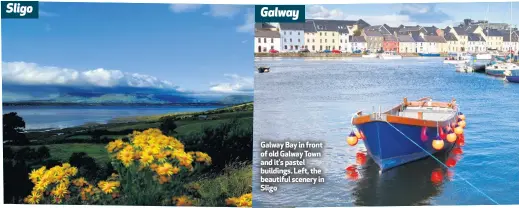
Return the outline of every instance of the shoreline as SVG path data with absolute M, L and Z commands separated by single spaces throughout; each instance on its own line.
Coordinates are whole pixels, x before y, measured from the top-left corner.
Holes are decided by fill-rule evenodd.
M 362 58 L 363 54 L 343 53 L 338 54 L 330 53 L 300 53 L 291 52 L 287 53 L 254 53 L 254 57 L 284 57 L 297 58 L 314 57 L 318 57 L 337 58 Z M 427 57 L 425 56 L 419 56 L 418 53 L 402 53 L 398 55 L 400 55 L 403 57 Z M 447 57 L 449 53 L 440 53 L 440 57 Z M 433 58 L 435 57 L 430 57 Z

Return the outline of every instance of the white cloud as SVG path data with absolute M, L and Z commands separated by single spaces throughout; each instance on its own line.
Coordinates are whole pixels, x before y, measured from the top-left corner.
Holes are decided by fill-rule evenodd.
M 49 17 L 53 17 L 60 16 L 56 13 L 45 11 L 40 9 L 39 12 L 39 16 Z
M 242 77 L 238 75 L 234 74 L 225 74 L 224 76 L 230 79 L 226 82 L 225 82 L 214 84 L 211 86 L 210 91 L 224 93 L 240 93 L 249 92 L 253 91 L 253 86 L 254 82 L 252 77 Z
M 171 4 L 169 8 L 170 10 L 176 13 L 187 12 L 194 11 L 198 9 L 203 5 L 201 4 Z
M 101 68 L 85 71 L 80 71 L 73 69 L 45 66 L 41 66 L 34 63 L 18 62 L 2 62 L 2 75 L 4 83 L 8 83 L 22 85 L 49 85 L 72 86 L 86 86 L 109 87 L 116 87 L 120 86 L 142 88 L 159 88 L 176 89 L 177 87 L 172 83 L 167 81 L 161 80 L 156 77 L 135 73 L 126 73 L 119 70 L 108 70 Z
M 426 26 L 433 25 L 438 27 L 442 27 L 451 25 L 455 22 L 451 20 L 447 20 L 435 22 L 429 22 L 425 23 L 421 22 L 413 21 L 411 17 L 407 14 L 399 13 L 401 14 L 375 15 L 362 15 L 348 14 L 344 13 L 341 9 L 330 9 L 325 7 L 321 5 L 312 5 L 307 7 L 307 11 L 306 15 L 308 19 L 325 19 L 348 20 L 355 20 L 362 19 L 371 25 L 378 25 L 387 24 L 394 27 L 401 25 L 399 24 L 408 25 L 421 25 Z M 422 14 L 430 12 L 430 7 L 421 7 L 419 8 L 413 5 L 404 5 L 402 10 L 405 11 L 409 10 L 413 10 L 417 14 Z
M 240 32 L 248 33 L 252 33 L 254 30 L 255 17 L 254 12 L 252 9 L 249 9 L 245 15 L 245 23 L 237 27 L 237 31 Z
M 210 15 L 214 17 L 232 17 L 239 13 L 240 9 L 240 7 L 235 5 L 210 5 L 210 11 L 203 14 L 208 15 Z
M 306 13 L 306 18 L 309 19 L 334 19 L 341 20 L 346 19 L 346 16 L 342 10 L 338 9 L 328 9 L 321 5 L 310 5 L 312 6 L 307 6 Z

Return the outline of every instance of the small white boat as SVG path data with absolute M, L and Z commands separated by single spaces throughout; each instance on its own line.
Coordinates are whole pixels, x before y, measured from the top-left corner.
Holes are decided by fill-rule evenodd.
M 456 71 L 458 72 L 462 72 L 467 73 L 472 72 L 474 71 L 473 67 L 472 67 L 465 63 L 461 64 L 456 65 Z
M 444 59 L 443 63 L 446 64 L 462 64 L 470 62 L 472 60 L 472 56 L 465 53 L 458 53 L 454 55 L 452 55 Z
M 363 55 L 362 54 L 362 58 L 378 58 L 378 54 L 374 53 L 369 53 L 371 54 Z
M 391 60 L 392 59 L 402 59 L 402 56 L 397 54 L 396 52 L 392 51 L 388 51 L 383 53 L 378 57 L 381 59 Z

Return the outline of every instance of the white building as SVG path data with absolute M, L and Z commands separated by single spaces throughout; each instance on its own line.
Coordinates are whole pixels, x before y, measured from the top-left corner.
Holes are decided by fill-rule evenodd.
M 510 31 L 508 30 L 504 30 L 506 31 L 502 31 L 503 41 L 503 51 L 514 51 L 515 55 L 516 54 L 519 49 L 519 32 L 517 31 L 513 31 L 510 35 Z M 512 39 L 509 38 L 511 37 Z
M 365 36 L 350 36 L 349 46 L 346 47 L 351 48 L 352 52 L 359 51 L 361 51 L 362 52 L 367 50 L 367 43 L 364 37 Z
M 423 33 L 415 34 L 413 32 L 412 37 L 416 45 L 416 53 L 429 53 L 429 43 L 427 43 L 423 36 Z
M 255 32 L 254 45 L 255 50 L 254 48 L 255 53 L 267 53 L 272 49 L 277 50 L 275 51 L 280 51 L 281 47 L 281 44 L 280 35 L 278 31 L 266 30 L 256 30 Z
M 351 53 L 352 51 L 351 45 L 350 42 L 350 38 L 352 33 L 349 30 L 347 25 L 340 25 L 338 26 L 339 36 L 339 46 L 338 50 L 345 52 Z
M 279 32 L 281 40 L 281 52 L 296 52 L 304 48 L 305 44 L 304 23 L 279 23 Z
M 472 33 L 473 34 L 468 34 L 468 43 L 467 52 L 474 53 L 486 52 L 487 50 L 487 45 L 486 41 L 480 34 Z

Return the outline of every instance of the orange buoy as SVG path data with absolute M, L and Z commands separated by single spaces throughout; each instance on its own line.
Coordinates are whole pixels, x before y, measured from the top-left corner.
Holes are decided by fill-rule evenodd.
M 460 120 L 465 120 L 465 118 L 466 118 L 464 114 L 460 114 L 462 115 L 458 115 L 458 118 L 462 119 Z
M 351 146 L 355 146 L 358 142 L 358 138 L 354 135 L 351 135 L 347 137 L 347 143 Z
M 463 120 L 459 122 L 458 121 L 458 125 L 463 128 L 467 127 L 466 126 L 466 122 Z
M 366 162 L 366 155 L 363 153 L 360 152 L 356 154 L 356 161 L 358 165 L 364 165 Z
M 441 150 L 444 146 L 444 142 L 443 140 L 439 140 L 435 139 L 434 141 L 433 139 L 432 146 L 435 150 Z
M 447 141 L 451 143 L 455 142 L 457 138 L 456 134 L 454 133 L 449 133 L 447 136 Z
M 431 182 L 433 182 L 435 184 L 440 184 L 443 180 L 444 177 L 442 171 L 440 169 L 437 169 L 433 170 L 433 171 L 431 175 Z
M 454 167 L 456 165 L 457 161 L 455 159 L 451 158 L 450 158 L 445 162 L 447 163 L 445 163 L 447 167 Z
M 452 150 L 453 154 L 458 155 L 462 154 L 463 152 L 463 150 L 459 147 L 457 147 Z
M 357 138 L 357 139 L 361 139 L 362 137 L 358 130 L 355 130 L 353 131 L 355 135 Z
M 356 167 L 353 165 L 348 166 L 346 169 L 345 167 L 346 172 L 352 172 L 356 171 Z
M 463 134 L 463 128 L 459 126 L 454 129 L 454 134 L 455 132 L 458 136 L 459 135 Z

